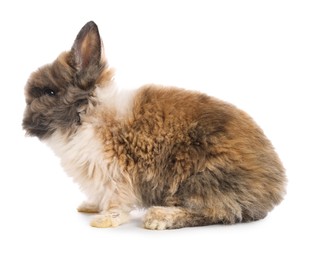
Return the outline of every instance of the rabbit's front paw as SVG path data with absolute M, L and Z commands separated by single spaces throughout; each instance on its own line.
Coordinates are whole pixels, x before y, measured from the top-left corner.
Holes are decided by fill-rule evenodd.
M 101 228 L 116 227 L 124 223 L 128 220 L 128 214 L 124 213 L 120 213 L 110 212 L 112 213 L 107 213 L 103 215 L 99 215 L 94 218 L 91 222 L 90 225 L 93 227 Z

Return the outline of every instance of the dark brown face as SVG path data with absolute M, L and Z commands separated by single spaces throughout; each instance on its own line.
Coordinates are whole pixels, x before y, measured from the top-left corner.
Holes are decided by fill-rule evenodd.
M 64 131 L 69 130 L 80 124 L 80 120 L 79 111 L 82 110 L 82 106 L 87 104 L 89 95 L 89 91 L 82 89 L 74 85 L 74 79 L 75 71 L 69 66 L 64 66 L 59 60 L 64 58 L 62 56 L 52 64 L 43 67 L 31 75 L 25 90 L 26 100 L 27 105 L 26 108 L 23 121 L 23 127 L 26 131 L 28 135 L 36 136 L 42 139 L 49 136 L 57 129 Z
M 99 77 L 104 69 L 106 63 L 101 61 L 101 41 L 97 26 L 92 22 L 88 22 L 81 30 L 78 35 L 70 52 L 66 52 L 61 54 L 56 61 L 49 65 L 44 66 L 37 71 L 33 73 L 29 79 L 25 89 L 26 103 L 27 104 L 22 125 L 28 135 L 39 137 L 41 139 L 48 137 L 57 130 L 66 131 L 74 129 L 80 124 L 80 116 L 79 112 L 84 109 Z

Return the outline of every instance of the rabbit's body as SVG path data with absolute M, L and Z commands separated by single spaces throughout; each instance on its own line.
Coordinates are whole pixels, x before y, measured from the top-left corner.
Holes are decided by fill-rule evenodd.
M 144 223 L 145 227 L 151 229 L 177 228 L 218 223 L 228 223 L 245 222 L 261 219 L 281 201 L 285 192 L 285 184 L 286 180 L 283 167 L 271 144 L 251 118 L 234 106 L 200 93 L 174 88 L 150 85 L 128 92 L 118 91 L 111 79 L 111 70 L 107 68 L 105 59 L 102 55 L 101 43 L 96 25 L 90 21 L 80 32 L 71 51 L 63 54 L 51 65 L 44 67 L 32 75 L 26 88 L 27 106 L 23 126 L 30 135 L 34 135 L 47 142 L 61 159 L 64 169 L 82 188 L 89 200 L 78 207 L 81 212 L 102 213 L 91 222 L 92 226 L 103 227 L 116 226 L 128 220 L 128 213 L 135 208 L 149 208 L 145 216 Z

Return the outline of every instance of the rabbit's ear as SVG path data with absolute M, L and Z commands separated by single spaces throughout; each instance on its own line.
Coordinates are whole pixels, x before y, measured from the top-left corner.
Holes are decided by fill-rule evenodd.
M 100 65 L 102 57 L 101 58 L 102 52 L 102 42 L 99 33 L 97 25 L 92 21 L 90 21 L 82 28 L 78 34 L 74 43 L 71 50 L 74 65 L 78 72 L 85 72 L 91 69 L 96 66 L 98 67 Z

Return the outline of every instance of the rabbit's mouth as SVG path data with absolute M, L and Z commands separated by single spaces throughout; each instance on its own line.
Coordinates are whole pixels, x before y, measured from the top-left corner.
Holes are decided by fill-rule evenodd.
M 85 113 L 86 109 L 81 109 L 77 111 L 73 109 L 66 109 L 67 113 L 57 113 L 52 109 L 50 109 L 51 114 L 45 114 L 47 115 L 40 114 L 34 115 L 36 114 L 29 114 L 24 117 L 22 125 L 24 130 L 26 130 L 26 135 L 31 136 L 35 136 L 40 139 L 44 139 L 50 136 L 58 129 L 65 131 L 69 131 L 74 130 L 77 126 L 81 125 L 81 115 Z
M 26 130 L 26 135 L 33 136 L 35 136 L 41 139 L 48 135 L 49 131 L 50 133 L 50 128 L 49 126 L 50 124 L 51 123 L 40 120 L 33 121 L 28 118 L 24 118 L 23 123 L 23 129 Z

